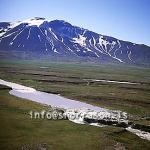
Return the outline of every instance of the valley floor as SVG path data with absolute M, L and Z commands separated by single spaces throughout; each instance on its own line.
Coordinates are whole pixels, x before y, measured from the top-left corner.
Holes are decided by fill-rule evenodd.
M 6 80 L 32 87 L 38 90 L 53 93 L 59 94 L 63 96 L 81 101 L 84 101 L 99 106 L 112 109 L 125 111 L 133 116 L 129 119 L 138 123 L 146 125 L 150 125 L 149 119 L 148 119 L 150 112 L 150 70 L 147 68 L 133 67 L 114 65 L 93 65 L 60 63 L 48 62 L 27 61 L 17 62 L 19 61 L 8 62 L 0 61 L 0 78 Z M 43 144 L 44 144 L 51 149 L 91 149 L 117 149 L 117 147 L 124 149 L 149 149 L 150 145 L 148 141 L 141 139 L 137 136 L 123 129 L 109 126 L 110 127 L 99 128 L 90 126 L 78 125 L 65 120 L 53 121 L 55 120 L 30 120 L 28 112 L 31 110 L 42 110 L 45 106 L 32 102 L 17 98 L 8 94 L 8 88 L 1 86 L 0 91 L 0 104 L 1 108 L 0 110 L 1 120 L 0 129 L 1 127 L 0 136 L 0 149 L 21 149 L 22 146 L 27 146 L 35 148 Z M 116 80 L 123 82 L 133 82 L 140 83 L 139 85 L 133 84 L 126 84 L 98 82 L 92 81 L 88 82 L 82 79 Z

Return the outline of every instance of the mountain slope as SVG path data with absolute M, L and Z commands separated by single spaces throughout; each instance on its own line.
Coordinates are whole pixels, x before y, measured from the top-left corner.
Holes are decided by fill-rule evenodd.
M 4 22 L 0 23 L 0 51 L 13 51 L 11 50 L 26 52 L 33 52 L 40 56 L 58 56 L 75 57 L 73 58 L 80 57 L 95 58 L 100 61 L 107 61 L 107 62 L 111 61 L 123 63 L 130 63 L 139 64 L 150 63 L 150 47 L 146 46 L 147 45 L 136 44 L 129 42 L 123 41 L 112 37 L 101 35 L 85 29 L 74 26 L 62 20 L 56 20 L 49 22 L 43 18 L 36 17 L 32 19 L 26 20 L 21 22 L 11 23 Z

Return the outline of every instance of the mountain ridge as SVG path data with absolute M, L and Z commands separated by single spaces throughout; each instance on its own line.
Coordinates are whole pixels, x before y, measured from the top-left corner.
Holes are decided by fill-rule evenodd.
M 16 23 L 2 22 L 0 24 L 0 51 L 4 50 L 7 51 L 15 50 L 27 52 L 27 51 L 31 51 L 35 53 L 40 56 L 48 55 L 52 55 L 74 57 L 80 57 L 95 58 L 100 60 L 98 61 L 112 61 L 122 63 L 141 64 L 146 63 L 150 64 L 150 47 L 144 44 L 138 44 L 127 41 L 120 40 L 116 38 L 110 36 L 106 36 L 86 29 L 75 26 L 63 20 L 58 20 L 48 21 L 44 18 L 39 17 L 35 17 L 35 18 L 17 22 Z

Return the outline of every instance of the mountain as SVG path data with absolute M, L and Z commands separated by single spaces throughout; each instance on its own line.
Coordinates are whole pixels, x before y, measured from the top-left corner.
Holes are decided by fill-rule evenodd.
M 115 62 L 137 64 L 150 64 L 150 47 L 142 44 L 137 44 L 125 41 L 120 40 L 109 36 L 105 36 L 76 26 L 74 26 L 67 22 L 60 20 L 48 21 L 44 18 L 35 17 L 35 18 L 23 21 L 19 21 L 14 23 L 8 22 L 0 22 L 0 55 L 6 52 L 8 56 L 11 52 L 15 52 L 32 53 L 37 55 L 35 56 L 42 57 L 53 56 L 62 57 L 64 56 L 70 58 L 90 58 L 95 59 L 100 62 L 106 61 L 107 62 Z

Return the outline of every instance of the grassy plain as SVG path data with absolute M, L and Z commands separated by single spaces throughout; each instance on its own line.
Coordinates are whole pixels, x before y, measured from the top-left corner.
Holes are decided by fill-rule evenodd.
M 99 106 L 112 109 L 116 109 L 125 111 L 133 115 L 137 115 L 141 118 L 143 116 L 148 116 L 150 113 L 150 69 L 132 66 L 113 64 L 102 65 L 90 64 L 79 64 L 63 63 L 44 61 L 0 61 L 0 78 L 9 81 L 18 83 L 35 88 L 35 89 L 47 92 L 59 94 L 63 96 L 81 101 L 84 101 Z M 37 103 L 25 100 L 9 95 L 8 89 L 1 86 L 0 93 L 0 129 L 0 149 L 21 149 L 21 147 L 32 147 L 32 149 L 36 149 L 41 144 L 45 143 L 48 149 L 66 149 L 85 149 L 89 150 L 104 149 L 117 149 L 117 148 L 138 150 L 139 149 L 149 149 L 150 145 L 148 141 L 140 139 L 140 138 L 133 134 L 128 132 L 121 128 L 110 127 L 100 128 L 90 126 L 74 124 L 66 120 L 61 120 L 57 121 L 51 120 L 31 120 L 28 113 L 31 110 L 42 110 L 44 106 Z M 112 83 L 92 82 L 88 85 L 84 79 L 101 79 L 123 81 L 136 82 L 141 83 L 138 85 L 129 85 Z M 150 124 L 149 120 L 142 120 L 138 119 L 137 122 L 144 124 Z

